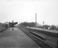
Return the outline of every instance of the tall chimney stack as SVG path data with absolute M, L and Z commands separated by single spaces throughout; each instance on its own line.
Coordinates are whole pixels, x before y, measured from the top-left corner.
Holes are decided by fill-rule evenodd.
M 37 13 L 35 13 L 35 25 L 37 25 Z

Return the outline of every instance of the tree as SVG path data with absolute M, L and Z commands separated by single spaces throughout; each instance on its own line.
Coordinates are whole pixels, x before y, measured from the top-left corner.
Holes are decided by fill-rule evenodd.
M 26 27 L 26 26 L 33 27 L 35 26 L 35 23 L 33 22 L 27 23 L 29 22 L 24 22 L 20 24 L 21 26 Z

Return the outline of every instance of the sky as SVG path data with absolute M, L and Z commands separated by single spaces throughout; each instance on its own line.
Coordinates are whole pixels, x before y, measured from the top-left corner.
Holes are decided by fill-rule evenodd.
M 35 22 L 35 13 L 37 13 L 37 21 L 39 24 L 43 24 L 43 20 L 44 22 L 44 24 L 49 24 L 58 25 L 58 21 L 57 23 L 58 17 L 58 1 L 56 0 L 0 0 L 0 22 L 6 22 L 14 20 L 14 21 L 18 21 L 19 23 L 24 22 Z

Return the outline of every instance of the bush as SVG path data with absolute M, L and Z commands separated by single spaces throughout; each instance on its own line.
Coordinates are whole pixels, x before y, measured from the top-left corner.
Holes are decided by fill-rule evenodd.
M 8 25 L 6 24 L 0 23 L 0 32 L 1 32 L 7 29 L 8 27 Z

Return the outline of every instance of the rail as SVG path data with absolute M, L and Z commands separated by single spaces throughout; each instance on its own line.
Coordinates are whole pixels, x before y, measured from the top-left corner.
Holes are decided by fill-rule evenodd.
M 42 43 L 43 41 L 45 45 L 49 47 L 47 48 L 58 48 L 58 31 L 54 30 L 43 29 L 34 27 L 26 27 L 26 29 L 28 29 L 31 34 L 37 39 L 39 40 L 37 41 L 41 40 Z

